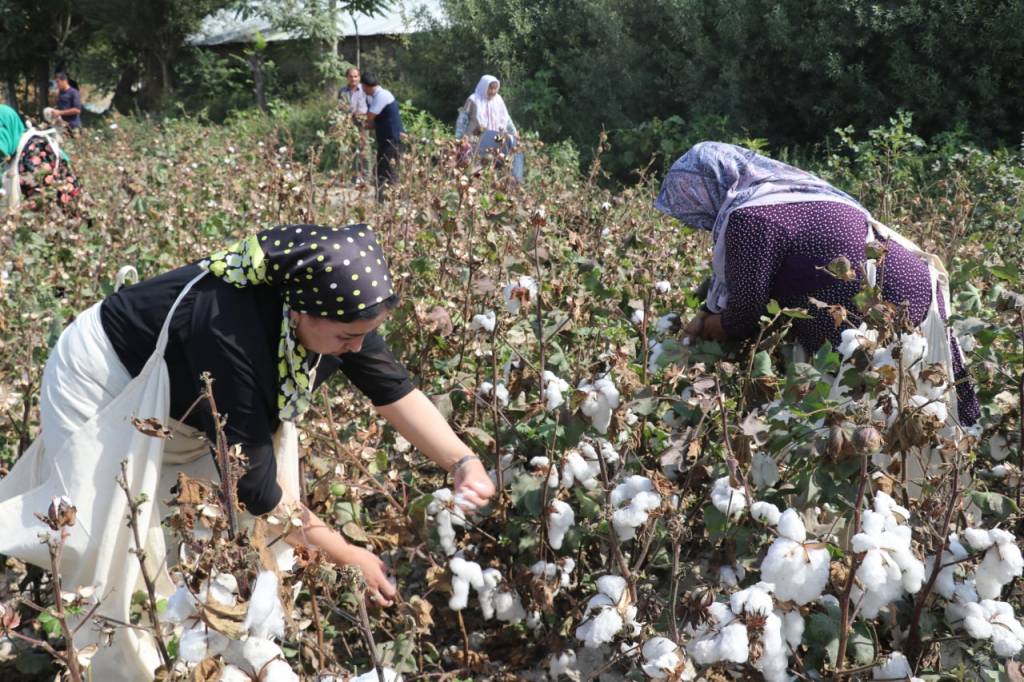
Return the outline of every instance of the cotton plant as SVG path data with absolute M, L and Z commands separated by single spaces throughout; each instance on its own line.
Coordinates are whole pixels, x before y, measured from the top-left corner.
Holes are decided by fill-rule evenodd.
M 691 662 L 687 660 L 677 644 L 666 637 L 657 636 L 649 639 L 644 643 L 641 652 L 642 660 L 641 669 L 648 678 L 654 680 L 664 680 L 687 681 L 696 679 L 696 673 Z
M 873 349 L 878 339 L 878 331 L 869 329 L 866 323 L 862 323 L 859 327 L 842 330 L 840 344 L 837 349 L 844 360 L 850 359 L 856 351 L 862 348 L 867 349 Z
M 872 680 L 886 680 L 890 681 L 897 680 L 908 680 L 911 682 L 923 682 L 922 678 L 913 676 L 913 671 L 905 655 L 900 652 L 892 652 L 883 664 L 872 668 Z
M 507 407 L 509 403 L 509 393 L 505 384 L 500 382 L 496 385 L 489 381 L 484 381 L 479 385 L 478 390 L 479 395 L 485 399 L 489 399 L 493 396 L 502 407 Z
M 547 487 L 556 489 L 559 487 L 561 479 L 557 467 L 552 464 L 550 458 L 543 456 L 536 456 L 530 459 L 529 465 L 534 469 L 541 472 L 547 472 Z
M 575 523 L 575 516 L 572 507 L 562 500 L 554 500 L 549 507 L 547 514 L 547 523 L 548 541 L 552 548 L 556 550 L 561 549 L 566 533 Z
M 614 510 L 612 517 L 612 525 L 620 542 L 624 542 L 635 538 L 637 529 L 647 522 L 650 512 L 661 506 L 661 497 L 654 489 L 654 484 L 649 478 L 638 475 L 631 475 L 613 489 L 609 498 L 610 503 Z
M 622 576 L 606 575 L 599 578 L 597 582 L 597 593 L 589 599 L 583 615 L 582 621 L 575 631 L 576 638 L 583 643 L 586 648 L 594 649 L 609 643 L 628 626 L 631 632 L 640 628 L 636 621 L 637 607 L 629 603 L 626 580 Z
M 553 411 L 565 403 L 564 395 L 570 388 L 570 384 L 557 376 L 549 370 L 545 370 L 543 374 L 543 381 L 544 385 L 543 396 L 546 411 Z
M 473 561 L 466 560 L 464 557 L 456 555 L 449 560 L 449 569 L 451 576 L 452 595 L 449 600 L 449 608 L 455 611 L 461 611 L 467 607 L 471 587 L 479 591 L 485 587 L 484 579 L 482 570 L 479 564 Z
M 944 548 L 941 554 L 940 569 L 933 587 L 935 592 L 948 600 L 953 599 L 957 588 L 956 573 L 960 566 L 960 562 L 968 557 L 969 553 L 954 532 L 948 536 L 948 548 Z M 926 576 L 931 574 L 936 560 L 936 555 L 929 555 L 924 562 Z
M 570 557 L 566 557 L 554 563 L 541 560 L 532 565 L 530 570 L 534 577 L 543 581 L 548 587 L 553 585 L 552 596 L 556 596 L 563 589 L 568 589 L 571 583 L 572 575 L 576 565 L 575 560 Z
M 971 528 L 964 531 L 964 538 L 975 551 L 985 551 L 983 559 L 975 570 L 974 581 L 980 599 L 997 599 L 1001 594 L 1003 587 L 1024 572 L 1024 559 L 1013 534 L 998 528 L 988 530 Z
M 879 491 L 875 494 L 874 509 L 865 510 L 862 515 L 860 532 L 852 538 L 853 551 L 865 554 L 856 572 L 858 583 L 853 587 L 852 596 L 855 603 L 861 602 L 861 615 L 868 619 L 875 618 L 886 606 L 902 597 L 904 593 L 915 594 L 921 589 L 925 575 L 924 565 L 914 554 L 911 548 L 912 528 L 905 524 L 910 515 L 908 511 L 894 502 L 886 493 Z
M 524 275 L 504 286 L 502 291 L 507 311 L 513 314 L 517 314 L 524 303 L 529 303 L 530 300 L 536 298 L 538 292 L 537 281 L 532 277 Z
M 503 580 L 501 572 L 495 568 L 487 568 L 482 571 L 482 584 L 477 590 L 481 608 L 481 612 L 485 620 L 495 618 L 500 621 L 514 624 L 523 621 L 527 616 L 518 593 L 508 587 Z
M 803 636 L 804 622 L 798 611 L 783 612 L 777 609 L 771 594 L 774 587 L 771 583 L 762 582 L 733 594 L 728 603 L 714 602 L 708 608 L 708 619 L 701 625 L 687 627 L 691 638 L 686 649 L 693 662 L 703 666 L 724 663 L 749 664 L 761 673 L 767 682 L 781 682 L 789 679 L 787 672 L 790 651 L 799 646 Z
M 594 429 L 602 434 L 606 434 L 613 414 L 620 403 L 620 394 L 613 381 L 610 373 L 592 382 L 583 381 L 578 384 L 577 389 L 586 395 L 580 405 L 582 413 L 590 418 Z
M 470 330 L 474 332 L 482 331 L 488 333 L 493 333 L 495 328 L 496 320 L 496 313 L 492 310 L 488 310 L 483 313 L 475 315 L 471 318 Z
M 778 466 L 774 459 L 768 454 L 761 452 L 757 452 L 751 457 L 750 472 L 750 479 L 755 488 L 759 490 L 764 490 L 773 487 L 780 479 Z
M 588 490 L 593 490 L 600 485 L 601 466 L 598 449 L 607 464 L 613 464 L 619 461 L 619 454 L 610 443 L 600 438 L 594 443 L 583 441 L 574 449 L 568 451 L 563 459 L 562 478 L 562 485 L 568 489 L 578 484 Z
M 578 679 L 581 673 L 578 663 L 575 649 L 565 649 L 557 653 L 552 654 L 548 663 L 547 675 L 552 680 L 558 680 L 560 676 L 566 676 L 572 679 Z
M 657 281 L 654 285 L 655 291 L 659 294 L 664 295 L 668 294 L 671 290 L 672 286 L 670 282 L 666 280 Z
M 726 517 L 738 518 L 747 507 L 747 497 L 745 491 L 741 488 L 732 487 L 728 475 L 714 481 L 711 492 L 711 500 L 714 507 Z
M 450 556 L 456 554 L 456 526 L 464 527 L 466 522 L 465 513 L 462 508 L 456 502 L 454 493 L 449 488 L 443 488 L 432 492 L 433 499 L 428 505 L 426 511 L 427 515 L 433 518 L 437 529 L 439 542 L 446 555 Z
M 380 678 L 377 669 L 373 669 L 367 672 L 350 679 L 349 682 L 379 682 Z M 379 671 L 383 674 L 384 682 L 404 682 L 404 677 L 397 671 L 389 667 L 385 667 Z
M 1016 657 L 1024 647 L 1024 625 L 1016 618 L 1012 607 L 1009 603 L 988 599 L 983 599 L 977 602 L 970 602 L 964 605 L 962 627 L 972 638 L 980 640 L 990 640 L 997 657 Z
M 822 595 L 829 578 L 830 566 L 830 554 L 822 543 L 808 543 L 806 527 L 799 514 L 792 508 L 782 513 L 777 523 L 778 537 L 774 540 L 761 564 L 761 577 L 763 581 L 774 584 L 774 597 L 781 601 L 791 601 L 800 606 L 810 603 Z

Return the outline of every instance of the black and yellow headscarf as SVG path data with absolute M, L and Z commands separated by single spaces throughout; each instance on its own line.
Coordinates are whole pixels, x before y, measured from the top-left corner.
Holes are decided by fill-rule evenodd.
M 372 229 L 362 223 L 341 228 L 310 225 L 289 225 L 268 229 L 241 240 L 225 250 L 216 252 L 200 264 L 213 274 L 236 287 L 265 285 L 279 288 L 284 298 L 278 368 L 280 387 L 278 398 L 279 417 L 283 420 L 293 421 L 309 408 L 317 365 L 308 366 L 306 349 L 296 342 L 290 322 L 290 311 L 334 319 L 341 319 L 376 305 L 391 297 L 394 292 L 386 261 Z

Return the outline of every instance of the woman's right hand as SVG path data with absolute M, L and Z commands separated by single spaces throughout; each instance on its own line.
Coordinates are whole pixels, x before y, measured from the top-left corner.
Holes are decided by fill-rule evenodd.
M 372 604 L 383 606 L 391 606 L 398 591 L 388 578 L 385 565 L 382 560 L 370 551 L 350 544 L 344 562 L 347 564 L 357 566 L 361 569 L 367 585 L 367 597 Z
M 684 335 L 688 338 L 693 339 L 701 338 L 704 328 L 704 321 L 708 314 L 705 310 L 699 310 L 696 316 L 689 321 L 683 328 Z

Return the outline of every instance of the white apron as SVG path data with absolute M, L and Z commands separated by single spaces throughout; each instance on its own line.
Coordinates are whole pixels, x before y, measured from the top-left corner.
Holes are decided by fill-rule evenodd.
M 219 481 L 206 441 L 191 429 L 170 419 L 169 375 L 164 359 L 169 325 L 177 305 L 204 273 L 185 286 L 169 311 L 152 354 L 137 377 L 130 378 L 102 330 L 99 302 L 80 315 L 61 336 L 47 361 L 40 404 L 42 432 L 0 483 L 0 553 L 49 569 L 49 551 L 38 535 L 48 530 L 33 514 L 46 512 L 52 498 L 65 494 L 77 508 L 77 520 L 70 530 L 60 566 L 64 591 L 91 585 L 102 602 L 97 613 L 127 623 L 133 592 L 145 589 L 127 521 L 127 498 L 116 482 L 122 460 L 127 460 L 128 483 L 134 498 L 144 493 L 149 501 L 139 509 L 139 526 L 145 533 L 147 564 L 161 597 L 169 597 L 175 588 L 168 571 L 166 545 L 160 522 L 169 510 L 163 505 L 181 470 L 194 477 Z M 150 680 L 161 662 L 155 644 L 147 631 L 118 627 L 111 647 L 101 648 L 91 662 L 91 679 L 104 682 Z M 284 421 L 273 439 L 280 482 L 287 492 L 298 495 L 297 431 L 292 423 Z M 168 441 L 144 435 L 131 424 L 131 417 L 155 418 L 173 429 L 176 436 Z M 101 640 L 97 629 L 86 623 L 74 638 L 78 648 Z

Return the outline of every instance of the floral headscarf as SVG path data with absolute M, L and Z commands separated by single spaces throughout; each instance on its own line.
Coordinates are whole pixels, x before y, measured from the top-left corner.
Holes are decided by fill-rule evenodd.
M 693 147 L 673 164 L 665 179 L 654 207 L 689 225 L 710 231 L 714 244 L 712 281 L 706 304 L 715 314 L 725 309 L 729 291 L 725 276 L 725 236 L 729 218 L 732 212 L 741 207 L 815 201 L 831 201 L 846 204 L 868 213 L 856 200 L 810 173 L 735 145 L 717 142 L 701 142 Z
M 218 277 L 239 288 L 262 285 L 275 287 L 281 291 L 284 299 L 278 359 L 280 387 L 278 398 L 279 417 L 283 420 L 293 421 L 309 408 L 318 362 L 309 368 L 307 360 L 308 351 L 295 340 L 290 321 L 290 311 L 335 319 L 339 319 L 383 302 L 394 294 L 386 261 L 372 229 L 363 223 L 340 228 L 311 225 L 289 225 L 268 229 L 243 239 L 226 249 L 213 254 L 200 265 Z

